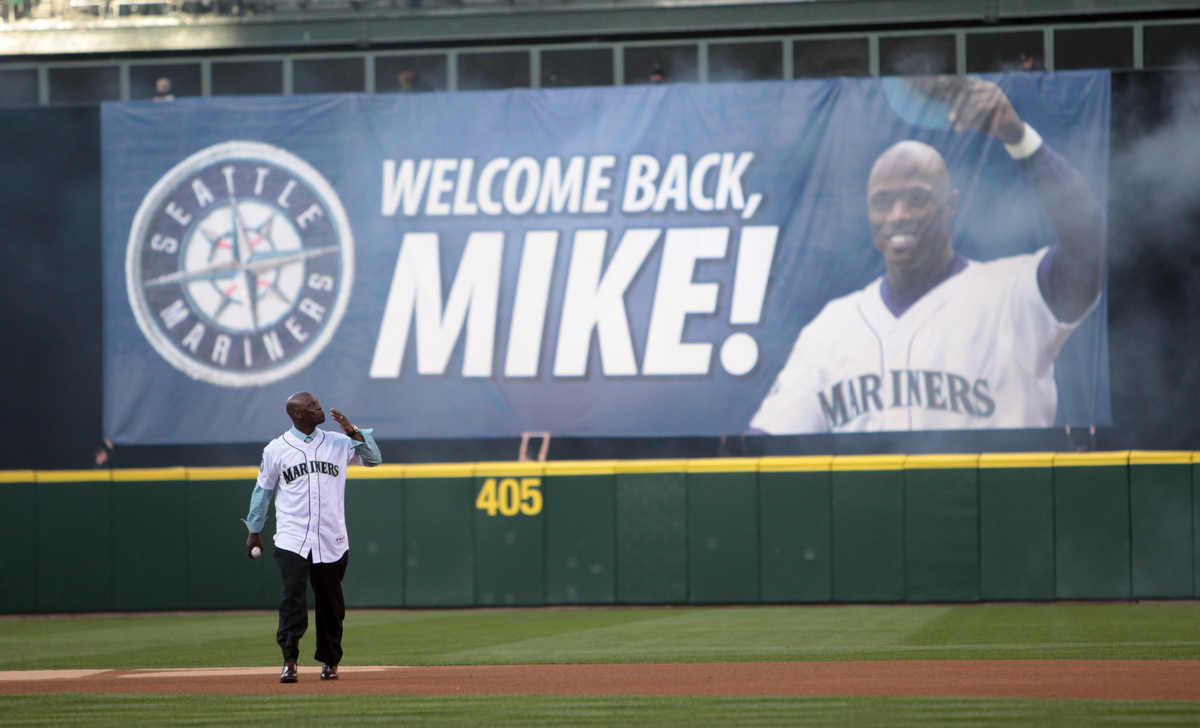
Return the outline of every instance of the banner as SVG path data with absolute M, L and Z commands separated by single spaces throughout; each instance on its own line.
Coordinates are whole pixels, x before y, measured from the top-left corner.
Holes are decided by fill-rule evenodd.
M 910 80 L 851 78 L 811 81 L 452 93 L 220 98 L 103 105 L 105 435 L 121 444 L 264 442 L 288 428 L 283 403 L 292 392 L 308 390 L 381 438 L 494 437 L 544 430 L 560 436 L 655 436 L 1024 427 L 1109 423 L 1106 308 L 1102 290 L 1110 89 L 1107 71 Z

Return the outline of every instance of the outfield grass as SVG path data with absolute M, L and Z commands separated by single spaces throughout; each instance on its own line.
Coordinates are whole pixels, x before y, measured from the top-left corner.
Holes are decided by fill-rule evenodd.
M 689 728 L 697 726 L 879 726 L 896 727 L 955 726 L 1194 726 L 1200 723 L 1200 704 L 1171 702 L 955 698 L 711 697 L 594 696 L 584 697 L 536 696 L 465 696 L 461 697 L 351 696 L 243 697 L 239 696 L 62 694 L 0 696 L 0 728 L 14 727 L 73 726 L 127 728 L 138 726 L 241 726 L 293 728 L 304 726 L 484 726 L 502 728 L 509 726 L 601 727 L 650 726 Z
M 420 665 L 554 663 L 922 659 L 1200 659 L 1200 604 L 996 605 L 947 606 L 855 606 L 639 609 L 633 608 L 352 612 L 347 616 L 344 664 L 397 664 Z M 235 696 L 102 694 L 0 695 L 0 728 L 59 726 L 292 726 L 627 726 L 1189 726 L 1200 725 L 1200 703 L 963 698 L 551 696 Z M 264 613 L 0 620 L 0 669 L 115 668 L 272 665 L 280 661 L 273 639 L 275 614 Z M 311 654 L 308 636 L 301 654 Z
M 344 665 L 438 665 L 483 664 L 944 659 L 1200 659 L 1200 604 L 995 605 L 947 606 L 855 606 L 638 609 L 630 608 L 350 612 L 346 621 Z M 281 660 L 274 642 L 275 614 L 265 613 L 0 620 L 0 670 L 274 665 Z M 301 645 L 306 662 L 313 645 L 311 633 Z

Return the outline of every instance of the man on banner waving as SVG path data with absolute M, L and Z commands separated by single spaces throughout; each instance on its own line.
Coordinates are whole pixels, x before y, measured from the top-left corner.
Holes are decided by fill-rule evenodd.
M 1053 362 L 1069 336 L 1098 303 L 1104 278 L 1106 215 L 1081 175 L 1021 119 L 999 86 L 979 79 L 943 77 L 910 81 L 932 105 L 944 100 L 947 120 L 957 130 L 976 129 L 1002 141 L 1040 200 L 1059 242 L 1032 253 L 982 263 L 966 259 L 952 248 L 951 225 L 959 201 L 943 158 L 932 146 L 905 140 L 886 150 L 875 162 L 867 183 L 867 210 L 874 241 L 886 264 L 886 274 L 860 290 L 830 302 L 801 332 L 787 361 L 750 423 L 750 431 L 767 434 L 1052 427 L 1058 406 Z

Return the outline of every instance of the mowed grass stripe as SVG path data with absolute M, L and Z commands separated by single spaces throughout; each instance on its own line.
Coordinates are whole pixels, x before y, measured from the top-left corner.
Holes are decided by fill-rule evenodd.
M 488 664 L 732 662 L 925 659 L 1200 659 L 1200 604 L 952 605 L 948 606 L 807 606 L 704 608 L 628 608 L 350 612 L 347 617 L 344 644 L 346 665 L 443 665 Z M 0 670 L 105 668 L 224 667 L 273 665 L 281 661 L 274 639 L 276 615 L 261 613 L 0 620 Z M 314 647 L 311 631 L 301 644 L 302 661 L 308 661 Z
M 253 726 L 257 728 L 311 726 L 349 728 L 364 726 L 522 726 L 611 727 L 636 725 L 690 728 L 694 726 L 872 726 L 905 727 L 980 725 L 991 726 L 1193 726 L 1200 722 L 1200 704 L 1167 702 L 957 698 L 705 697 L 602 696 L 596 697 L 523 696 L 414 697 L 408 696 L 252 696 L 108 694 L 0 695 L 0 728 L 62 726 L 129 728 L 139 726 Z

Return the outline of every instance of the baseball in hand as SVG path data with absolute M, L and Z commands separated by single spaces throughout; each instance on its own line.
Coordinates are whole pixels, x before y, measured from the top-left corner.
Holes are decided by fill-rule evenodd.
M 257 546 L 252 548 L 250 553 L 252 558 L 259 558 L 262 554 L 262 549 Z

